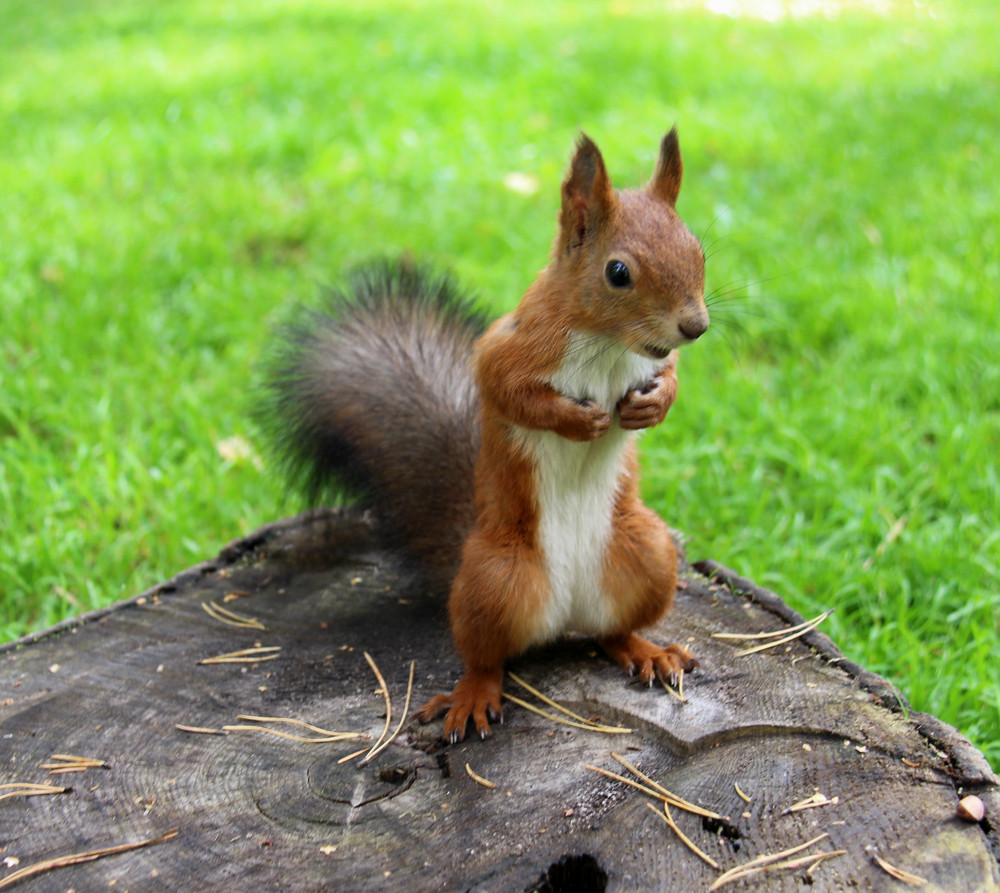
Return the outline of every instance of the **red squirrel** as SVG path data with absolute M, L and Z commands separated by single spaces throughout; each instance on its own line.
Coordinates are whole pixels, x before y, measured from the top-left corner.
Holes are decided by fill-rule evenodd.
M 470 718 L 482 739 L 501 714 L 502 677 L 506 660 L 572 630 L 592 636 L 627 671 L 649 684 L 699 665 L 679 644 L 662 647 L 636 635 L 670 609 L 676 589 L 677 551 L 663 521 L 640 502 L 636 432 L 662 422 L 677 394 L 677 348 L 698 338 L 708 329 L 702 247 L 674 210 L 683 173 L 676 127 L 663 138 L 654 176 L 643 190 L 614 191 L 597 145 L 582 134 L 562 189 L 559 229 L 550 260 L 514 310 L 480 333 L 484 321 L 449 283 L 403 264 L 368 268 L 356 276 L 349 295 L 324 312 L 314 312 L 290 329 L 271 372 L 269 410 L 285 457 L 316 491 L 331 480 L 368 496 L 386 541 L 414 557 L 431 581 L 450 588 L 449 615 L 454 643 L 466 669 L 452 692 L 431 698 L 415 715 L 424 723 L 445 714 L 442 738 L 453 743 L 463 739 Z

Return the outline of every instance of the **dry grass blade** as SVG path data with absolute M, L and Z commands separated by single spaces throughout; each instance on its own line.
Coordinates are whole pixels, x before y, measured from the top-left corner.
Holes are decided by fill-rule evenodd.
M 734 788 L 738 796 L 742 799 L 747 803 L 751 803 L 751 798 L 742 791 L 737 783 L 734 782 Z
M 398 736 L 408 716 L 414 681 L 415 665 L 415 661 L 411 661 L 407 690 L 405 698 L 403 711 L 397 726 L 388 738 L 369 752 L 361 764 L 366 763 L 383 750 Z
M 489 789 L 495 789 L 496 785 L 495 783 L 486 779 L 479 775 L 472 769 L 470 764 L 466 763 L 465 767 L 468 775 L 477 783 Z
M 236 719 L 243 721 L 265 723 L 283 723 L 295 725 L 309 730 L 321 736 L 333 738 L 358 738 L 363 737 L 362 733 L 334 731 L 325 729 L 295 718 L 273 717 L 239 714 Z
M 0 784 L 0 791 L 8 791 L 0 795 L 0 800 L 24 797 L 67 793 L 72 791 L 72 787 L 64 787 L 48 784 L 21 783 Z
M 565 719 L 547 712 L 521 699 L 507 693 L 503 693 L 504 698 L 528 710 L 553 722 L 578 728 L 610 734 L 631 734 L 633 730 L 625 728 L 606 726 L 585 720 L 581 722 Z
M 895 521 L 883 539 L 876 548 L 874 556 L 869 556 L 863 564 L 863 569 L 867 570 L 872 567 L 876 558 L 884 554 L 888 546 L 892 544 L 901 535 L 909 517 L 904 515 Z
M 665 801 L 663 813 L 650 803 L 646 804 L 653 812 L 666 822 L 666 823 L 677 835 L 686 846 L 700 858 L 716 870 L 720 870 L 721 866 L 694 844 L 681 830 L 674 821 L 670 813 L 668 804 Z
M 375 676 L 384 699 L 386 707 L 386 717 L 384 729 L 379 737 L 369 750 L 368 756 L 370 757 L 381 744 L 388 732 L 390 726 L 392 713 L 391 706 L 391 700 L 389 692 L 383 676 L 374 660 L 366 650 L 364 656 L 372 670 Z
M 232 611 L 214 602 L 202 602 L 202 607 L 210 617 L 225 624 L 240 628 L 266 631 L 265 625 L 258 619 Z
M 587 725 L 596 725 L 593 721 L 581 716 L 559 704 L 542 693 L 527 683 L 511 671 L 507 674 L 512 680 L 538 699 L 571 718 Z
M 175 828 L 155 838 L 64 856 L 42 861 L 18 870 L 0 879 L 0 888 L 6 887 L 32 876 L 55 869 L 98 860 L 104 857 L 158 844 L 174 838 L 178 835 L 179 831 Z
M 710 818 L 719 819 L 720 815 L 690 802 L 668 790 L 647 776 L 619 754 L 612 752 L 612 756 L 622 765 L 657 791 L 671 803 L 681 809 Z
M 782 861 L 804 850 L 829 837 L 829 833 L 824 833 L 807 842 L 774 854 L 764 854 L 748 862 L 729 870 L 722 875 L 709 887 L 709 891 L 716 890 L 725 884 L 749 874 L 755 873 L 765 867 Z M 808 857 L 807 861 L 814 860 L 815 856 Z
M 903 883 L 915 886 L 923 885 L 927 883 L 926 879 L 896 867 L 877 856 L 873 856 L 874 860 L 884 871 L 897 880 Z
M 234 663 L 257 663 L 270 660 L 277 659 L 281 650 L 281 646 L 257 646 L 250 648 L 215 656 L 198 661 L 199 665 Z
M 612 779 L 619 781 L 640 791 L 655 799 L 689 812 L 709 818 L 722 818 L 718 814 L 702 809 L 670 795 L 665 795 L 659 791 L 625 777 L 593 765 L 587 764 L 585 768 Z
M 742 640 L 760 640 L 780 637 L 793 633 L 805 631 L 813 625 L 821 622 L 833 613 L 832 609 L 800 624 L 777 631 L 756 633 L 713 633 L 710 638 Z

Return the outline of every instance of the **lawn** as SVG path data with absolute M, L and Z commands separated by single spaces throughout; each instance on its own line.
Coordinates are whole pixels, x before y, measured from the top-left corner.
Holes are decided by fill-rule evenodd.
M 581 127 L 600 144 L 615 182 L 634 185 L 650 175 L 660 135 L 677 123 L 687 170 L 678 210 L 706 244 L 714 328 L 681 361 L 681 395 L 666 424 L 643 439 L 644 492 L 650 504 L 687 535 L 690 557 L 713 557 L 778 592 L 804 614 L 835 607 L 827 629 L 850 657 L 889 677 L 913 704 L 959 727 L 1000 767 L 1000 329 L 998 325 L 1000 124 L 993 2 L 714 0 L 511 3 L 325 2 L 8 0 L 0 10 L 0 634 L 5 641 L 87 609 L 127 597 L 214 553 L 225 542 L 302 506 L 275 473 L 253 424 L 255 370 L 277 320 L 359 258 L 406 252 L 449 268 L 496 313 L 512 308 L 548 255 L 562 174 Z

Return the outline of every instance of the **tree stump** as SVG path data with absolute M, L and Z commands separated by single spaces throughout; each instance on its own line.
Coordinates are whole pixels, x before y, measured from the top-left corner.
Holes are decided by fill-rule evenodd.
M 802 622 L 779 598 L 711 562 L 685 566 L 675 607 L 651 638 L 687 644 L 703 665 L 683 680 L 684 702 L 662 689 L 635 685 L 587 639 L 573 637 L 515 660 L 515 674 L 578 715 L 633 730 L 618 735 L 555 723 L 509 701 L 492 738 L 442 746 L 439 723 L 424 727 L 405 721 L 399 736 L 368 763 L 350 753 L 369 747 L 401 717 L 411 661 L 416 665 L 411 709 L 456 682 L 462 668 L 450 644 L 444 600 L 423 592 L 395 557 L 376 550 L 367 518 L 352 510 L 308 513 L 267 527 L 227 547 L 220 555 L 133 599 L 0 648 L 0 758 L 4 771 L 0 818 L 0 880 L 45 859 L 155 839 L 176 827 L 172 839 L 71 867 L 52 868 L 23 881 L 24 890 L 330 889 L 485 890 L 705 890 L 729 868 L 829 835 L 729 889 L 904 890 L 877 860 L 925 880 L 923 890 L 1000 890 L 1000 786 L 984 758 L 956 731 L 928 715 L 913 713 L 890 684 L 846 660 L 818 630 L 766 651 L 738 656 L 753 641 L 711 637 L 715 634 L 777 631 Z M 693 853 L 667 823 L 660 801 L 589 766 L 644 784 L 612 751 L 675 794 L 721 816 L 712 819 L 671 807 L 672 820 L 719 868 Z M 324 729 L 365 733 L 371 738 L 309 744 L 260 731 L 259 725 L 308 738 L 319 735 L 300 726 L 238 719 L 245 715 L 301 719 Z M 981 797 L 987 814 L 980 824 L 956 818 L 956 804 L 968 792 Z M 202 609 L 208 602 L 259 620 L 265 629 L 235 627 Z M 203 659 L 256 646 L 281 649 L 259 653 L 254 662 L 202 664 Z M 104 763 L 50 776 L 55 755 L 84 756 Z M 393 711 L 390 723 L 366 651 L 384 676 Z M 23 796 L 23 783 L 51 783 L 72 790 Z M 556 712 L 507 679 L 504 691 Z M 841 850 L 818 864 L 802 858 Z

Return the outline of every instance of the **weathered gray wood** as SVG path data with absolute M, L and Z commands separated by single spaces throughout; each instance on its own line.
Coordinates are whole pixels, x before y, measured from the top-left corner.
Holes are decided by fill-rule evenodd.
M 888 683 L 845 661 L 822 632 L 758 656 L 735 657 L 742 643 L 709 638 L 712 632 L 773 630 L 800 619 L 773 595 L 709 562 L 698 566 L 716 581 L 688 567 L 674 611 L 652 637 L 689 644 L 704 666 L 685 680 L 686 705 L 666 693 L 633 685 L 585 639 L 572 639 L 516 660 L 513 670 L 576 712 L 635 729 L 629 737 L 559 727 L 512 704 L 494 738 L 443 748 L 436 739 L 441 725 L 411 726 L 368 766 L 337 760 L 361 746 L 354 742 L 306 745 L 246 731 L 217 736 L 183 733 L 175 724 L 220 728 L 242 713 L 298 717 L 325 727 L 381 733 L 384 706 L 362 652 L 369 651 L 385 675 L 399 714 L 411 659 L 417 664 L 414 704 L 453 685 L 461 669 L 449 641 L 443 601 L 419 590 L 395 560 L 373 549 L 366 520 L 351 512 L 305 515 L 264 529 L 141 597 L 0 649 L 0 782 L 46 781 L 42 764 L 55 752 L 102 758 L 110 767 L 51 779 L 74 788 L 64 795 L 0 801 L 0 858 L 17 857 L 21 867 L 45 858 L 151 837 L 178 826 L 176 840 L 23 881 L 24 890 L 160 889 L 287 889 L 532 890 L 563 857 L 588 855 L 552 870 L 547 889 L 601 889 L 602 875 L 617 890 L 704 890 L 718 874 L 686 849 L 636 792 L 584 768 L 589 763 L 621 772 L 609 752 L 618 750 L 669 789 L 730 818 L 719 824 L 674 811 L 679 826 L 725 868 L 830 832 L 824 847 L 849 851 L 814 870 L 781 872 L 731 889 L 891 890 L 904 888 L 873 863 L 874 854 L 929 881 L 924 890 L 997 890 L 1000 787 L 985 760 L 958 733 L 931 717 L 906 712 Z M 264 621 L 267 632 L 237 630 L 209 618 L 200 605 L 233 590 L 249 593 L 229 606 Z M 257 643 L 282 646 L 279 659 L 252 665 L 198 666 L 199 659 Z M 979 793 L 988 808 L 982 827 L 955 819 L 959 790 Z M 784 809 L 818 790 L 838 803 L 788 815 Z M 488 791 L 465 774 L 466 763 L 498 787 Z M 749 805 L 737 796 L 734 782 L 752 798 Z

